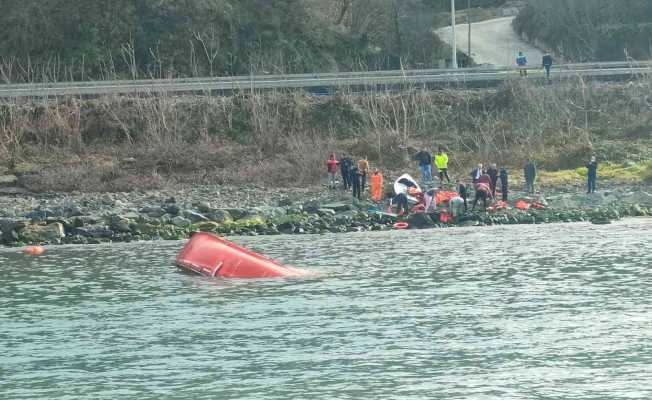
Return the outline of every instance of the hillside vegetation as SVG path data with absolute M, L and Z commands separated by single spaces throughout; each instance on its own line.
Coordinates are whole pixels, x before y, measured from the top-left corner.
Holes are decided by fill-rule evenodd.
M 0 54 L 2 58 L 0 78 L 5 81 L 25 81 L 149 77 L 206 76 L 223 76 L 256 73 L 294 73 L 322 71 L 396 69 L 402 67 L 432 67 L 448 56 L 448 49 L 433 33 L 433 14 L 443 9 L 446 2 L 426 0 L 113 0 L 0 0 Z M 496 0 L 474 0 L 473 4 L 502 3 Z
M 528 0 L 514 23 L 516 30 L 531 40 L 538 41 L 541 45 L 549 47 L 566 60 L 579 62 L 588 61 L 621 61 L 629 57 L 638 60 L 646 60 L 651 57 L 652 47 L 652 0 Z

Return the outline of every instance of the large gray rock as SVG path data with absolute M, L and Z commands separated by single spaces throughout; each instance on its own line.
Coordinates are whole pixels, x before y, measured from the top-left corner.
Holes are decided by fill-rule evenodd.
M 208 202 L 204 201 L 197 203 L 196 207 L 199 212 L 202 213 L 207 214 L 214 210 L 213 209 L 212 205 Z
M 113 215 L 110 219 L 110 223 L 109 226 L 111 230 L 122 233 L 126 233 L 131 231 L 130 224 L 133 222 L 125 218 L 117 215 Z
M 23 220 L 7 219 L 0 219 L 0 231 L 4 232 L 5 233 L 22 229 L 28 225 L 28 222 Z
M 641 191 L 630 193 L 621 197 L 621 202 L 628 204 L 637 204 L 646 207 L 652 207 L 652 194 Z
M 99 226 L 90 226 L 92 227 L 76 228 L 71 230 L 70 234 L 74 236 L 80 236 L 89 238 L 102 239 L 109 239 L 113 237 L 115 233 L 111 230 L 107 228 Z
M 233 219 L 231 215 L 228 211 L 224 210 L 213 210 L 213 211 L 207 214 L 206 216 L 212 221 L 214 221 L 218 223 L 225 223 L 233 221 Z
M 352 205 L 349 203 L 328 203 L 330 204 L 325 204 L 320 207 L 323 209 L 331 209 L 335 211 L 336 212 L 340 212 L 347 211 L 352 209 Z
M 317 214 L 321 217 L 331 216 L 335 216 L 336 214 L 336 212 L 334 210 L 330 209 L 318 209 L 317 212 Z
M 175 217 L 171 220 L 172 224 L 178 227 L 184 228 L 191 225 L 193 223 L 188 219 L 180 216 L 176 216 L 178 217 Z
M 206 222 L 210 220 L 207 217 L 202 214 L 190 210 L 186 210 L 183 212 L 183 216 L 188 219 L 193 223 Z
M 60 243 L 65 236 L 64 226 L 60 223 L 55 223 L 48 225 L 29 225 L 20 230 L 19 235 L 20 240 L 29 243 Z
M 238 220 L 243 218 L 247 216 L 248 214 L 247 210 L 240 208 L 230 208 L 226 209 L 223 209 L 228 212 L 234 220 Z
M 179 214 L 181 210 L 180 209 L 176 204 L 172 203 L 166 203 L 164 208 L 166 212 L 167 213 L 173 216 L 175 216 Z
M 262 206 L 260 207 L 251 208 L 250 213 L 260 216 L 267 220 L 276 219 L 287 215 L 286 209 L 281 207 Z
M 149 206 L 143 208 L 139 210 L 140 213 L 145 214 L 150 217 L 153 218 L 159 218 L 166 214 L 167 212 L 166 210 L 161 207 L 157 207 Z
M 44 221 L 48 218 L 55 217 L 63 217 L 63 211 L 59 209 L 38 208 L 24 215 L 28 219 L 35 221 Z
M 406 221 L 410 226 L 410 228 L 422 229 L 431 228 L 435 227 L 435 223 L 429 215 L 424 213 L 417 213 L 409 215 Z
M 315 200 L 311 200 L 306 202 L 302 205 L 302 209 L 307 212 L 312 214 L 316 214 L 321 207 L 320 203 Z
M 18 183 L 18 178 L 14 175 L 0 175 L 0 186 L 14 186 Z

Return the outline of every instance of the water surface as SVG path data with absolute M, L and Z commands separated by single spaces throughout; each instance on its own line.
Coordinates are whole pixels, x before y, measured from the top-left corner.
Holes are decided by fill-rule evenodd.
M 181 273 L 172 264 L 182 242 L 51 248 L 42 258 L 28 258 L 14 250 L 0 251 L 0 399 L 290 399 L 434 398 L 453 399 L 648 399 L 652 397 L 652 219 L 641 219 L 605 226 L 574 224 L 370 233 L 344 235 L 237 238 L 233 240 L 289 264 L 311 268 L 324 276 L 304 280 L 220 281 Z

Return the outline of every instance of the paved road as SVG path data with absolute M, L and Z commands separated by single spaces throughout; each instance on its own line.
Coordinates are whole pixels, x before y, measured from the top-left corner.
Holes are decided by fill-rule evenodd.
M 430 70 L 381 71 L 353 73 L 335 73 L 263 76 L 226 77 L 159 80 L 72 82 L 8 85 L 0 85 L 0 98 L 42 97 L 61 96 L 89 96 L 123 94 L 149 94 L 160 93 L 171 94 L 194 93 L 209 93 L 214 92 L 227 94 L 236 91 L 303 88 L 316 92 L 324 92 L 326 88 L 350 88 L 356 90 L 364 88 L 376 88 L 385 89 L 423 87 L 457 87 L 477 84 L 486 86 L 499 84 L 512 77 L 518 77 L 518 73 L 513 67 L 449 70 L 434 69 Z M 650 63 L 634 65 L 627 63 L 596 63 L 591 64 L 560 65 L 553 68 L 553 79 L 558 80 L 581 76 L 586 79 L 595 78 L 605 78 L 615 80 L 634 79 L 651 73 Z M 535 68 L 527 79 L 542 80 L 542 72 L 540 68 Z
M 512 28 L 513 17 L 505 17 L 472 24 L 472 34 L 471 41 L 473 58 L 477 64 L 490 64 L 498 66 L 510 66 L 514 64 L 518 51 L 522 51 L 527 55 L 530 65 L 537 66 L 541 63 L 542 52 L 530 44 L 522 40 Z M 468 52 L 468 24 L 456 25 L 457 48 L 466 53 Z M 446 42 L 451 44 L 451 27 L 438 29 L 436 33 Z

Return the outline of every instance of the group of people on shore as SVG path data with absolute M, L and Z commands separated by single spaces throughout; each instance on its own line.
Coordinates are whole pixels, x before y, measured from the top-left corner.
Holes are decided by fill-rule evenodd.
M 334 190 L 337 186 L 337 174 L 339 170 L 342 180 L 344 190 L 351 191 L 354 198 L 361 199 L 367 184 L 367 178 L 370 169 L 367 156 L 356 161 L 354 161 L 353 157 L 347 154 L 342 154 L 338 161 L 335 154 L 331 154 L 327 162 L 327 167 L 329 183 L 329 187 Z M 371 196 L 373 201 L 380 201 L 382 198 L 382 188 L 383 180 L 382 175 L 376 167 L 371 170 Z
M 509 199 L 509 172 L 505 166 L 498 167 L 496 163 L 491 163 L 487 167 L 480 162 L 470 173 L 470 183 L 460 178 L 456 182 L 457 199 L 451 203 L 451 207 L 458 207 L 468 212 L 469 194 L 474 193 L 472 208 L 473 211 L 480 201 L 484 209 L 497 198 L 498 189 L 502 201 L 506 203 Z M 367 178 L 370 168 L 367 156 L 356 161 L 349 155 L 343 153 L 339 159 L 332 153 L 326 163 L 328 172 L 330 188 L 335 189 L 337 185 L 337 178 L 338 168 L 341 175 L 344 189 L 352 191 L 353 197 L 360 200 L 367 184 Z M 439 147 L 437 153 L 433 156 L 429 150 L 424 148 L 413 155 L 412 159 L 418 162 L 426 202 L 429 206 L 438 192 L 443 191 L 445 182 L 450 184 L 451 180 L 448 173 L 449 157 L 443 147 Z M 535 183 L 537 176 L 537 168 L 535 163 L 532 159 L 528 159 L 523 168 L 524 188 L 528 195 L 535 195 Z M 373 168 L 371 175 L 371 188 L 370 192 L 372 201 L 379 202 L 383 199 L 383 176 L 377 168 Z M 594 193 L 596 189 L 598 164 L 594 154 L 586 166 L 588 171 L 587 178 L 588 193 Z M 401 209 L 407 206 L 407 194 L 398 193 L 399 198 L 391 201 Z M 433 171 L 433 166 L 437 169 L 438 177 L 438 185 L 434 184 Z

